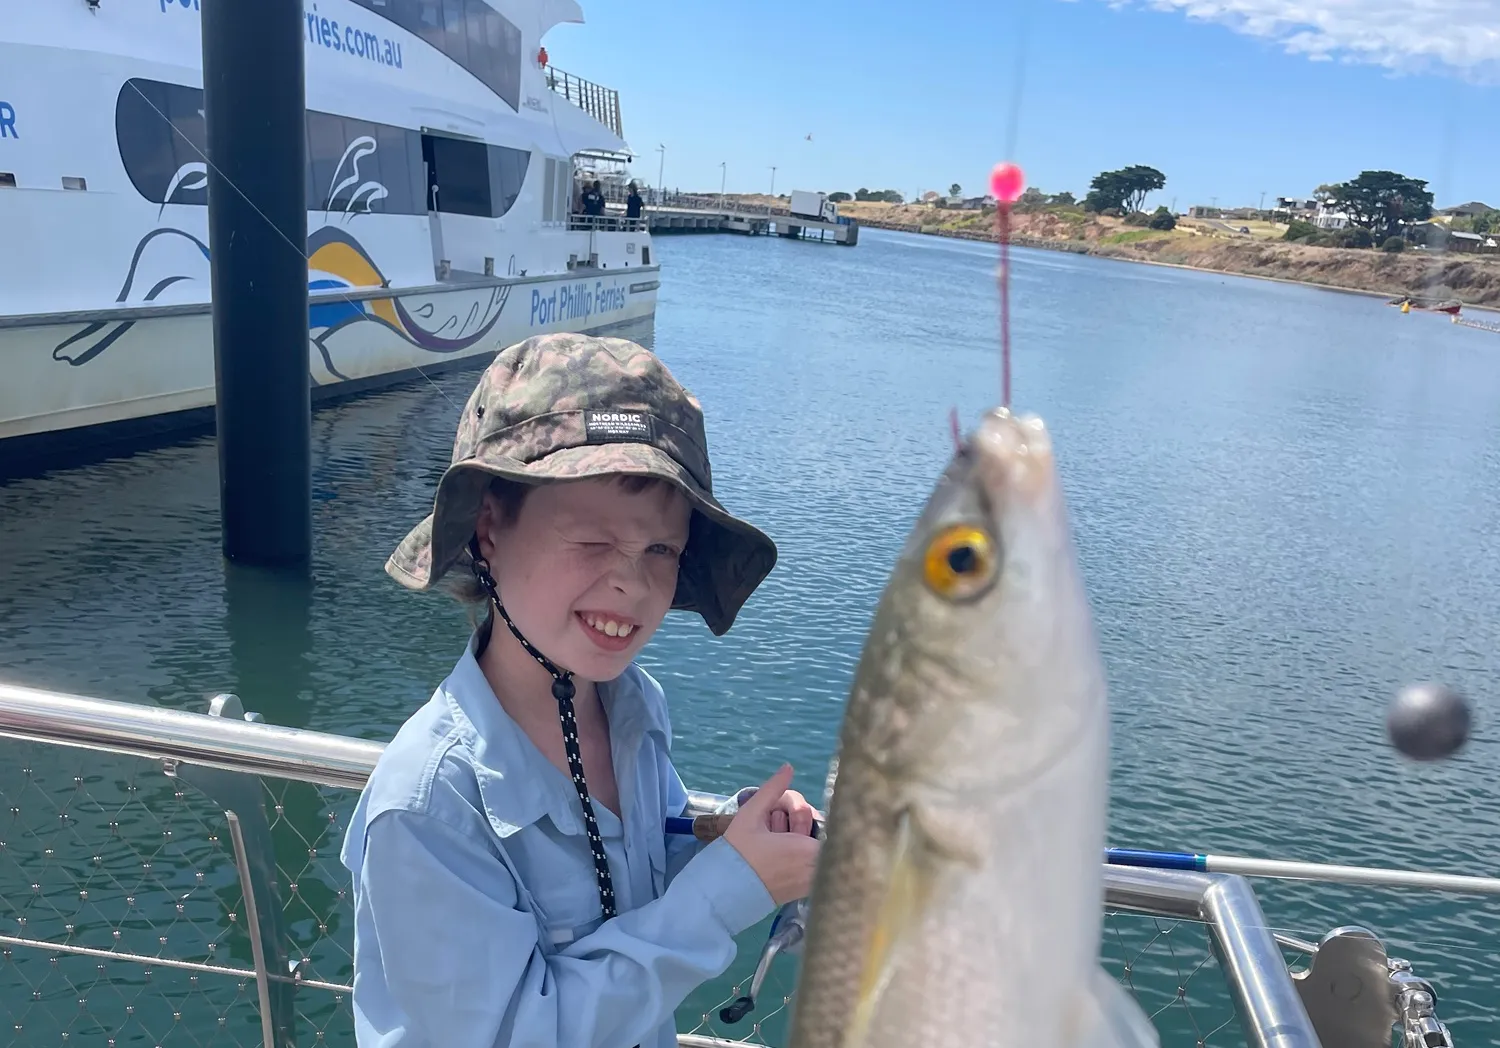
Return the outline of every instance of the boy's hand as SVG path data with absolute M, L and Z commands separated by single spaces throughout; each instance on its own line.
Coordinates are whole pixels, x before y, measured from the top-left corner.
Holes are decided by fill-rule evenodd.
M 803 835 L 811 835 L 814 820 L 821 817 L 803 795 L 796 791 L 787 789 L 775 803 L 770 812 L 770 825 L 773 832 L 790 832 Z
M 815 865 L 821 842 L 809 835 L 813 816 L 811 807 L 801 795 L 786 789 L 792 778 L 792 767 L 786 763 L 740 807 L 723 835 L 757 874 L 778 906 L 810 895 Z M 804 827 L 800 832 L 786 832 L 800 824 Z M 779 821 L 782 825 L 779 831 L 774 824 Z
M 823 814 L 813 807 L 800 792 L 788 788 L 770 810 L 770 827 L 773 832 L 792 832 L 804 835 L 812 835 L 814 822 L 823 820 Z M 737 803 L 741 808 L 759 789 L 755 787 L 748 787 L 737 794 Z

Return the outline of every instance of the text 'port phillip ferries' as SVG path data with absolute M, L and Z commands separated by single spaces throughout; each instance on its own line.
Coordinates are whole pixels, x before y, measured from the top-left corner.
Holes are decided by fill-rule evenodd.
M 556 23 L 584 21 L 572 0 L 307 0 L 301 26 L 306 62 L 308 365 L 315 396 L 347 392 L 457 365 L 475 365 L 506 345 L 549 331 L 599 331 L 654 316 L 659 273 L 645 224 L 613 204 L 602 216 L 576 214 L 581 186 L 599 180 L 608 198 L 623 202 L 631 151 L 622 136 L 618 94 L 543 63 L 543 38 Z M 0 222 L 12 247 L 0 260 L 0 473 L 153 431 L 211 420 L 215 393 L 199 0 L 99 4 L 57 0 L 19 7 L 0 26 Z

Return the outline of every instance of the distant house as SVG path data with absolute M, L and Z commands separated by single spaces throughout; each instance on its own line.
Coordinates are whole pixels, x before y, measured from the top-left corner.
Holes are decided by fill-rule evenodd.
M 1448 249 L 1457 252 L 1478 252 L 1484 244 L 1485 238 L 1479 234 L 1464 232 L 1449 231 L 1448 236 Z
M 1271 211 L 1271 220 L 1288 223 L 1293 220 L 1312 221 L 1321 206 L 1317 200 L 1309 198 L 1299 198 L 1277 197 L 1275 204 Z
M 1189 206 L 1188 213 L 1188 217 L 1193 218 L 1220 218 L 1222 215 L 1222 210 L 1218 208 L 1200 205 Z
M 1441 209 L 1435 213 L 1439 216 L 1451 218 L 1456 217 L 1474 217 L 1495 209 L 1486 204 L 1476 201 L 1470 202 L 1452 207 Z
M 1404 229 L 1404 233 L 1407 238 L 1415 243 L 1440 248 L 1444 246 L 1450 234 L 1446 224 L 1440 221 L 1434 220 L 1409 224 Z
M 986 195 L 978 197 L 964 198 L 957 203 L 950 203 L 950 206 L 963 210 L 981 210 L 985 208 L 995 206 L 996 202 L 992 196 Z
M 1325 204 L 1319 204 L 1315 213 L 1311 218 L 1312 223 L 1320 229 L 1329 230 L 1335 230 L 1347 228 L 1350 224 L 1349 216 L 1345 213 L 1329 207 Z
M 1481 252 L 1488 253 L 1496 250 L 1494 238 L 1474 233 L 1453 231 L 1442 221 L 1434 220 L 1429 222 L 1415 223 L 1407 227 L 1407 237 L 1415 242 L 1437 250 L 1470 253 Z
M 941 199 L 942 195 L 936 191 L 929 190 L 923 193 L 920 198 L 923 203 L 932 204 Z

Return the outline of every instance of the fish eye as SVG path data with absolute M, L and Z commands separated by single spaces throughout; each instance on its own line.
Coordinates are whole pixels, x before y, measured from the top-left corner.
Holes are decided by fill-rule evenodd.
M 994 539 L 984 530 L 969 524 L 957 524 L 944 529 L 929 542 L 924 556 L 924 578 L 929 588 L 940 597 L 951 600 L 963 600 L 978 596 L 992 583 L 997 567 Z

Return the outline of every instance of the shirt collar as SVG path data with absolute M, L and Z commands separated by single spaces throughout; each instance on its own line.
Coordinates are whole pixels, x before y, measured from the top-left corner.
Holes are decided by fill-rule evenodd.
M 504 839 L 546 815 L 564 834 L 584 833 L 580 804 L 571 783 L 541 755 L 522 730 L 506 713 L 477 662 L 475 633 L 442 688 L 465 731 L 483 805 L 496 833 Z M 670 733 L 663 694 L 655 681 L 632 663 L 617 679 L 597 684 L 609 722 L 617 778 L 628 773 L 624 755 L 638 756 L 646 734 L 656 734 L 663 749 L 669 747 Z

